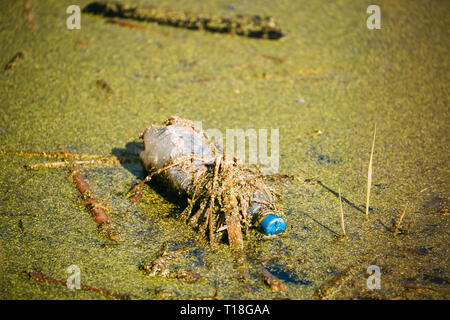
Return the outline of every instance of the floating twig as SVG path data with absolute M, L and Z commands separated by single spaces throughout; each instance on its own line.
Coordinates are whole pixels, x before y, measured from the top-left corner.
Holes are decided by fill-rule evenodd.
M 100 234 L 113 241 L 120 241 L 120 233 L 118 230 L 117 225 L 110 220 L 106 212 L 104 205 L 96 198 L 89 185 L 82 174 L 78 171 L 73 171 L 70 176 L 73 180 L 84 201 L 85 201 L 85 206 L 92 216 L 95 222 L 97 223 L 99 232 Z
M 62 160 L 60 161 L 30 164 L 26 164 L 24 168 L 31 169 L 60 168 L 76 165 L 119 165 L 123 163 L 139 162 L 139 158 L 135 157 L 115 156 L 116 155 L 104 156 L 100 155 L 78 154 L 73 154 L 67 151 L 51 152 L 22 151 L 16 150 L 10 150 L 0 149 L 0 154 L 7 154 L 21 156 L 33 156 L 49 158 L 58 158 Z
M 55 168 L 59 168 L 66 167 L 74 165 L 93 165 L 101 163 L 101 164 L 105 164 L 105 162 L 100 160 L 78 160 L 76 161 L 67 161 L 47 162 L 43 163 L 27 164 L 26 163 L 25 168 L 30 169 L 36 169 Z
M 373 156 L 375 144 L 376 132 L 376 125 L 375 123 L 374 130 L 373 139 L 372 144 L 370 157 L 368 170 L 367 187 L 366 207 L 366 212 L 365 210 L 366 216 L 367 220 L 368 219 L 369 209 L 370 200 L 370 196 L 372 181 L 372 170 Z
M 110 85 L 105 81 L 100 79 L 96 81 L 96 85 L 101 89 L 110 97 L 114 95 L 114 91 Z
M 64 159 L 66 158 L 83 160 L 99 160 L 110 161 L 113 163 L 127 162 L 128 161 L 132 162 L 136 162 L 140 161 L 138 157 L 120 156 L 111 155 L 107 156 L 102 155 L 80 154 L 75 154 L 65 151 L 51 152 L 29 151 L 14 150 L 0 149 L 0 154 L 7 154 L 21 156 L 33 156 L 49 158 L 60 158 Z
M 133 295 L 119 293 L 104 289 L 81 284 L 80 289 L 82 290 L 100 294 L 121 300 L 138 299 L 142 299 Z M 50 276 L 44 275 L 41 270 L 34 268 L 27 272 L 30 278 L 38 282 L 44 283 L 57 284 L 65 286 L 67 285 L 67 280 L 58 279 Z
M 220 15 L 197 14 L 181 11 L 171 11 L 161 6 L 141 6 L 133 4 L 123 4 L 115 2 L 92 2 L 83 9 L 83 12 L 92 14 L 101 15 L 109 18 L 113 17 L 130 19 L 147 22 L 155 22 L 161 25 L 165 25 L 193 30 L 202 30 L 219 33 L 226 33 L 255 38 L 271 39 L 275 40 L 284 36 L 281 29 L 273 18 L 268 16 L 233 14 Z
M 73 155 L 71 154 L 66 154 L 66 153 L 62 151 L 56 152 L 48 152 L 28 151 L 14 150 L 0 149 L 0 154 L 7 154 L 21 156 L 35 156 L 48 158 L 69 157 Z
M 12 57 L 4 67 L 5 72 L 6 71 L 11 69 L 15 67 L 17 63 L 24 59 L 25 56 L 23 52 L 18 52 Z

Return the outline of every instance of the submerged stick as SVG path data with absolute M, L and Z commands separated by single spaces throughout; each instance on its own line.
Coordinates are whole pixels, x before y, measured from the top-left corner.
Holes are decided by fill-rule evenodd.
M 260 269 L 260 274 L 265 284 L 269 286 L 272 291 L 277 292 L 285 292 L 286 288 L 286 287 L 282 280 L 279 279 L 272 274 L 264 267 Z
M 367 187 L 366 207 L 366 218 L 368 219 L 369 210 L 370 196 L 372 181 L 372 170 L 373 156 L 375 143 L 376 133 L 376 125 L 375 123 L 374 130 L 373 139 L 372 144 L 370 157 L 368 170 Z
M 318 288 L 316 290 L 314 294 L 314 299 L 325 300 L 330 299 L 333 295 L 337 293 L 345 282 L 349 279 L 355 269 L 357 265 L 351 265 L 345 269 L 340 273 L 328 281 L 324 283 Z
M 86 291 L 87 291 L 112 297 L 116 299 L 123 300 L 128 300 L 133 298 L 138 299 L 140 298 L 129 294 L 125 294 L 119 293 L 104 289 L 81 284 L 80 289 Z M 50 276 L 44 275 L 41 270 L 34 268 L 27 272 L 30 278 L 38 282 L 44 283 L 57 284 L 65 286 L 67 285 L 67 280 L 58 279 Z
M 219 33 L 227 33 L 254 38 L 259 38 L 276 40 L 284 36 L 283 32 L 274 19 L 269 16 L 235 14 L 224 14 L 220 15 L 208 14 L 198 14 L 182 11 L 169 10 L 162 6 L 142 6 L 128 3 L 106 2 L 92 2 L 83 9 L 84 13 L 99 15 L 110 18 L 113 17 L 130 19 L 147 22 L 154 22 L 161 25 L 165 25 L 193 30 L 202 30 Z
M 98 224 L 99 233 L 104 236 L 113 241 L 120 241 L 120 234 L 118 230 L 116 225 L 110 220 L 106 212 L 104 205 L 96 198 L 89 185 L 82 174 L 78 171 L 73 171 L 70 176 L 73 180 L 76 186 L 82 197 L 85 201 L 85 205 L 86 209 L 90 212 L 94 220 Z

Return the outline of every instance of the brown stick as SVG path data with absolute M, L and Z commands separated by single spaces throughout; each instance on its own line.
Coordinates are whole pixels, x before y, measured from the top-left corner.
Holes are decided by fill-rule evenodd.
M 59 279 L 49 276 L 43 274 L 42 271 L 34 268 L 27 272 L 31 279 L 35 280 L 35 281 L 43 283 L 58 284 L 65 286 L 67 285 L 66 280 Z M 139 297 L 133 296 L 129 294 L 123 294 L 100 288 L 98 288 L 86 285 L 81 285 L 81 290 L 88 291 L 112 297 L 116 299 L 123 300 L 128 300 L 133 298 L 136 299 L 140 299 Z
M 111 240 L 116 241 L 120 240 L 120 233 L 116 230 L 115 226 L 110 220 L 105 210 L 105 208 L 98 199 L 95 198 L 93 193 L 89 185 L 82 174 L 78 171 L 73 171 L 70 176 L 73 180 L 76 186 L 82 197 L 85 201 L 85 205 L 86 209 L 90 212 L 94 220 L 97 224 L 101 233 Z

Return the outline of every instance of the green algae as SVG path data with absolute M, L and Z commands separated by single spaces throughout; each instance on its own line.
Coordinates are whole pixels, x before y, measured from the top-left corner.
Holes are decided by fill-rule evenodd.
M 26 171 L 23 165 L 46 160 L 0 155 L 0 282 L 2 299 L 103 299 L 108 298 L 91 292 L 68 290 L 62 286 L 33 282 L 25 272 L 35 265 L 54 278 L 67 279 L 66 268 L 73 264 L 80 266 L 82 283 L 148 299 L 168 299 L 213 296 L 217 287 L 219 299 L 269 299 L 278 298 L 313 299 L 315 292 L 353 266 L 353 273 L 330 298 L 448 299 L 449 260 L 448 212 L 423 207 L 434 198 L 449 199 L 448 25 L 448 2 L 381 1 L 382 30 L 367 30 L 366 23 L 368 1 L 258 1 L 237 5 L 228 1 L 198 2 L 187 1 L 166 1 L 171 7 L 193 12 L 241 13 L 277 16 L 288 36 L 278 41 L 264 41 L 226 35 L 199 32 L 141 23 L 155 34 L 110 25 L 98 17 L 82 15 L 81 30 L 68 31 L 65 26 L 66 10 L 71 1 L 32 1 L 38 31 L 33 32 L 24 16 L 22 2 L 4 1 L 0 15 L 1 62 L 4 67 L 18 51 L 24 53 L 22 60 L 0 76 L 0 121 L 1 149 L 55 151 L 60 144 L 73 152 L 110 155 L 138 152 L 137 136 L 148 124 L 159 123 L 171 115 L 203 121 L 203 128 L 280 128 L 280 172 L 303 177 L 300 181 L 267 181 L 284 196 L 282 203 L 289 231 L 276 237 L 266 237 L 254 231 L 246 237 L 250 290 L 243 288 L 238 271 L 241 266 L 225 244 L 211 250 L 200 239 L 195 248 L 170 262 L 170 268 L 199 272 L 204 280 L 194 283 L 147 276 L 138 268 L 156 253 L 164 242 L 187 243 L 198 236 L 193 229 L 174 218 L 184 208 L 160 188 L 145 186 L 141 204 L 131 204 L 124 195 L 144 174 L 139 164 L 83 169 L 94 192 L 118 214 L 110 217 L 120 225 L 123 238 L 119 245 L 107 247 L 108 241 L 100 237 L 65 169 Z M 286 293 L 271 292 L 257 275 L 263 261 L 270 260 L 280 277 L 285 275 Z M 370 219 L 367 223 L 364 212 L 366 178 L 373 124 L 377 123 Z M 339 189 L 348 202 L 343 202 L 347 237 L 346 242 L 334 242 L 334 236 L 340 232 L 339 203 L 334 193 Z M 366 286 L 368 265 L 380 265 L 382 290 L 371 291 Z M 391 228 L 409 202 L 403 224 L 412 223 L 408 234 L 394 237 Z M 95 83 L 100 79 L 115 89 L 113 98 L 106 97 Z M 323 184 L 308 183 L 306 179 L 319 179 Z M 265 56 L 284 58 L 282 64 Z M 79 1 L 82 8 L 90 1 Z

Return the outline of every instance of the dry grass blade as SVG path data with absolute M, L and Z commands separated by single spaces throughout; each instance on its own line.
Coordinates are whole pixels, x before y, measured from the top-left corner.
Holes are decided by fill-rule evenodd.
M 397 235 L 398 232 L 401 231 L 401 224 L 404 217 L 405 216 L 408 205 L 408 203 L 406 203 L 405 207 L 400 217 L 393 227 L 393 231 L 394 235 Z
M 344 215 L 342 203 L 341 192 L 339 187 L 339 194 L 340 210 L 341 226 L 344 238 L 346 236 L 344 220 Z
M 370 197 L 371 188 L 372 182 L 372 172 L 373 156 L 375 144 L 376 132 L 376 125 L 375 123 L 371 152 L 370 157 L 368 171 L 367 184 L 367 188 L 366 207 L 366 218 L 368 218 L 369 211 Z

